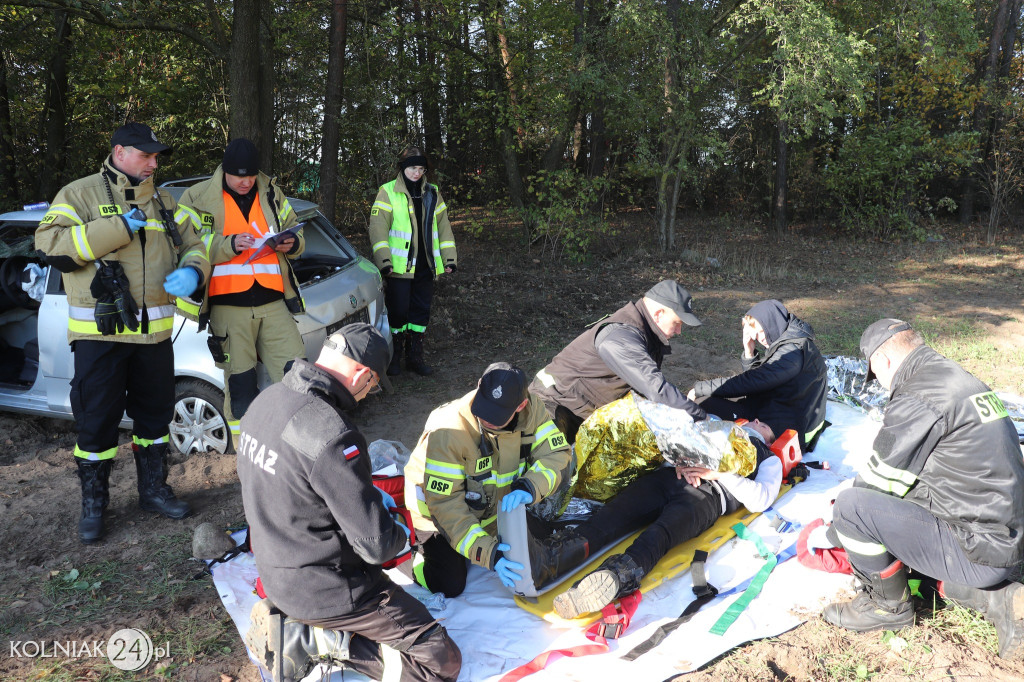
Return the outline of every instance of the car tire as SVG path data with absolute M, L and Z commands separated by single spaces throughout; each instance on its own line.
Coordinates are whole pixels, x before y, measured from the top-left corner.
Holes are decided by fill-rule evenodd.
M 175 403 L 172 420 L 169 425 L 172 459 L 182 460 L 195 453 L 210 452 L 224 453 L 228 449 L 229 435 L 227 421 L 223 412 L 224 395 L 219 389 L 204 381 L 191 379 L 177 381 Z

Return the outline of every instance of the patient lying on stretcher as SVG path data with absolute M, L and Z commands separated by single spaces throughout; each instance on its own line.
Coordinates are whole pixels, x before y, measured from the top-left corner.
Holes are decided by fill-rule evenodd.
M 769 448 L 776 437 L 765 423 L 755 421 L 741 426 L 756 450 L 756 463 L 753 472 L 746 476 L 697 466 L 664 466 L 641 476 L 629 484 L 577 528 L 558 533 L 544 543 L 548 551 L 585 557 L 602 549 L 620 538 L 647 526 L 624 553 L 610 556 L 596 569 L 555 599 L 554 606 L 559 616 L 568 619 L 599 610 L 613 601 L 638 589 L 642 578 L 674 547 L 700 534 L 712 526 L 718 518 L 744 507 L 753 512 L 763 511 L 773 503 L 779 492 L 783 477 L 783 463 Z

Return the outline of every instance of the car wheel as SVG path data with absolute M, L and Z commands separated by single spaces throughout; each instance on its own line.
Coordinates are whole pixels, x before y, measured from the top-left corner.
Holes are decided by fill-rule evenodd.
M 171 446 L 181 457 L 187 457 L 193 453 L 212 452 L 224 453 L 228 446 L 228 426 L 222 410 L 224 399 L 223 393 L 213 386 L 205 382 L 197 380 L 182 380 L 176 384 L 176 398 L 172 420 L 169 426 Z

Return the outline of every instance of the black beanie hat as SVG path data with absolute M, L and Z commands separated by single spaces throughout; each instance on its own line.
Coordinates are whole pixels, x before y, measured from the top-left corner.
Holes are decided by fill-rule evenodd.
M 426 155 L 413 155 L 399 161 L 399 168 L 404 171 L 406 169 L 413 166 L 421 166 L 427 169 L 429 164 Z
M 259 174 L 259 155 L 255 146 L 250 140 L 243 138 L 238 138 L 230 141 L 225 150 L 222 165 L 223 171 L 228 174 L 239 176 L 253 176 Z

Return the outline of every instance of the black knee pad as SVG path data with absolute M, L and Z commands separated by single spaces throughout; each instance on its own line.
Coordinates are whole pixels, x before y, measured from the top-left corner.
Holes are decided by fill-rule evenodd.
M 257 373 L 255 367 L 245 372 L 231 375 L 228 380 L 231 400 L 231 409 L 234 419 L 240 419 L 245 413 L 252 402 L 258 394 Z

